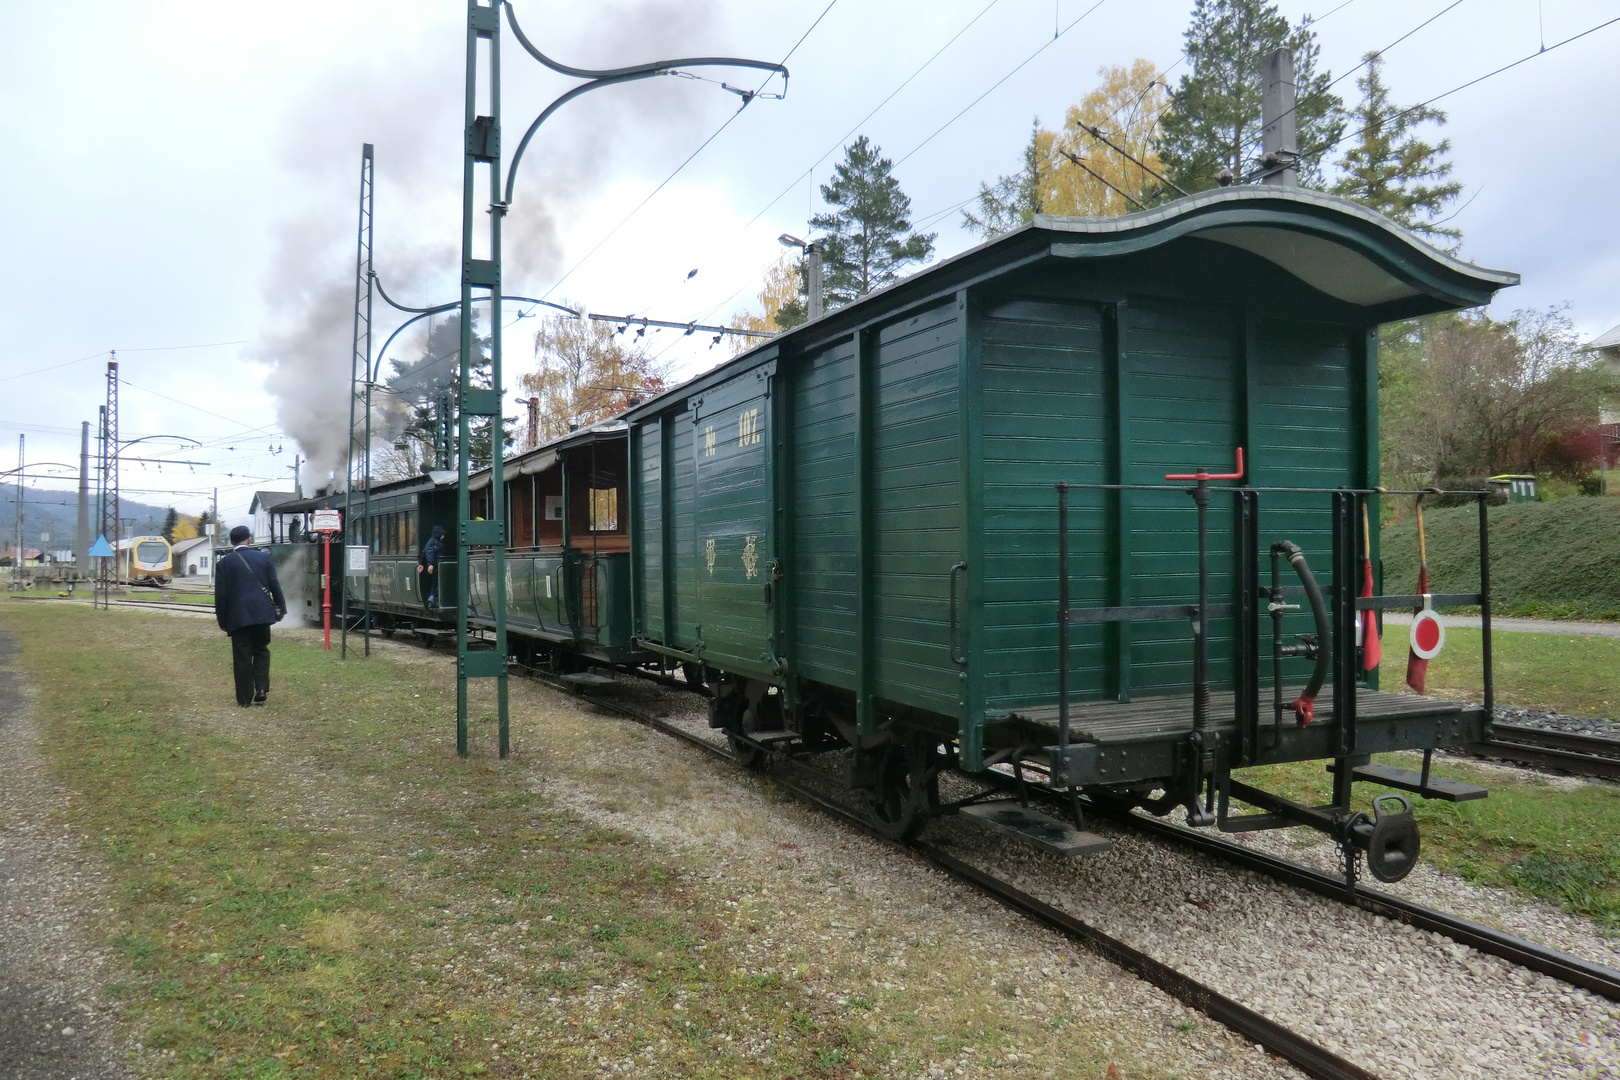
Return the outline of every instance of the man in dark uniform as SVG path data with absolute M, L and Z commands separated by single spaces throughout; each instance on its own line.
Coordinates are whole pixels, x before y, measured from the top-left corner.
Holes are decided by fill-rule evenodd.
M 446 532 L 442 525 L 434 525 L 430 535 L 420 551 L 417 569 L 427 609 L 432 609 L 436 607 L 437 580 L 436 567 L 443 552 Z
M 231 637 L 236 698 L 241 707 L 265 703 L 269 687 L 271 626 L 286 614 L 286 604 L 270 554 L 250 548 L 251 530 L 245 526 L 236 526 L 229 534 L 233 549 L 215 563 L 216 622 Z

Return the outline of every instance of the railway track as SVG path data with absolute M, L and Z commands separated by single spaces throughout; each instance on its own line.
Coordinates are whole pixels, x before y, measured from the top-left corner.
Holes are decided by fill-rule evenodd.
M 778 774 L 772 778 L 785 784 L 794 794 L 878 841 L 914 855 L 948 876 L 979 889 L 1006 907 L 1074 940 L 1295 1066 L 1317 1080 L 1375 1080 L 1377 1075 L 1302 1036 L 1298 1033 L 1097 928 L 940 849 L 925 843 L 901 844 L 882 835 L 864 817 L 805 784 L 791 783 Z M 525 672 L 532 677 L 598 707 L 615 712 L 732 763 L 741 765 L 725 747 L 704 739 L 681 726 L 613 700 L 588 693 L 546 677 Z M 810 773 L 809 768 L 787 760 L 795 770 Z
M 1620 780 L 1620 740 L 1599 736 L 1586 735 L 1500 722 L 1492 723 L 1492 738 L 1489 742 L 1469 744 L 1461 749 L 1474 756 L 1502 759 L 1543 769 L 1552 769 L 1576 775 Z

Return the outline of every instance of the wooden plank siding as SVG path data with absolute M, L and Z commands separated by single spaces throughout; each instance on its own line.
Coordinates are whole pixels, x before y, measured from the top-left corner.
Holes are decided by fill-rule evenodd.
M 1011 299 L 989 307 L 982 321 L 983 501 L 983 652 L 986 711 L 996 715 L 1027 703 L 1051 700 L 1056 692 L 1056 483 L 1107 483 L 1109 409 L 1102 309 L 1093 304 Z M 1111 497 L 1100 491 L 1075 491 L 1071 493 L 1071 577 L 1074 603 L 1100 606 L 1108 603 L 1110 535 L 1106 517 Z M 1072 683 L 1087 699 L 1100 693 L 1106 676 L 1106 628 L 1078 627 L 1071 638 Z
M 636 427 L 630 433 L 632 462 L 631 481 L 632 535 L 657 538 L 656 542 L 636 544 L 633 548 L 635 624 L 638 635 L 664 641 L 668 633 L 664 592 L 664 538 L 665 502 L 663 456 L 663 432 L 668 420 L 656 420 Z
M 672 580 L 673 611 L 667 644 L 683 649 L 694 649 L 699 643 L 701 617 L 698 605 L 697 578 L 698 564 L 694 499 L 695 475 L 693 427 L 687 415 L 666 415 L 671 429 L 666 445 L 665 467 L 673 474 L 668 489 L 671 495 L 671 543 L 670 566 L 667 572 Z
M 855 419 L 856 342 L 850 337 L 800 359 L 793 366 L 788 391 L 794 396 L 793 469 L 795 488 L 790 497 L 796 545 L 791 571 L 795 577 L 793 618 L 796 638 L 795 667 L 801 677 L 852 690 L 855 678 L 857 553 Z
M 1353 386 L 1353 347 L 1362 334 L 1359 328 L 1257 319 L 1252 332 L 1256 370 L 1254 439 L 1250 483 L 1260 487 L 1341 487 L 1362 483 L 1355 457 L 1358 429 L 1365 425 Z M 1263 584 L 1270 582 L 1265 552 L 1276 541 L 1288 539 L 1301 547 L 1325 593 L 1332 582 L 1331 496 L 1261 493 L 1259 518 Z M 1296 685 L 1310 674 L 1311 661 L 1299 657 L 1284 662 L 1284 684 Z M 1308 608 L 1285 618 L 1284 634 L 1314 633 L 1315 628 Z M 1285 565 L 1284 585 L 1298 584 L 1293 572 Z M 1262 665 L 1262 684 L 1271 685 L 1270 664 Z
M 768 449 L 771 443 L 767 389 L 773 363 L 757 367 L 705 392 L 693 413 L 692 430 L 696 468 L 695 560 L 705 658 L 731 671 L 770 670 L 770 629 L 764 588 L 773 556 Z
M 1206 466 L 1211 472 L 1230 472 L 1235 450 L 1242 442 L 1238 326 L 1229 307 L 1133 297 L 1129 317 L 1131 349 L 1123 380 L 1124 410 L 1130 433 L 1122 475 L 1131 484 L 1165 484 L 1166 473 L 1187 473 Z M 1128 523 L 1131 603 L 1145 605 L 1194 603 L 1197 597 L 1197 527 L 1191 499 L 1182 492 L 1133 492 Z M 1188 622 L 1142 622 L 1132 626 L 1131 695 L 1186 691 L 1191 679 L 1192 637 Z M 1231 513 L 1229 503 L 1215 497 L 1208 518 L 1210 598 L 1212 603 L 1228 602 L 1231 590 Z M 1208 640 L 1211 680 L 1220 686 L 1230 673 L 1231 619 L 1210 622 Z
M 877 334 L 873 388 L 871 541 L 872 547 L 873 691 L 878 698 L 908 703 L 945 716 L 959 716 L 957 669 L 950 659 L 949 598 L 951 567 L 964 557 L 964 524 L 960 493 L 960 463 L 963 441 L 958 409 L 959 375 L 956 304 L 949 302 L 885 326 Z

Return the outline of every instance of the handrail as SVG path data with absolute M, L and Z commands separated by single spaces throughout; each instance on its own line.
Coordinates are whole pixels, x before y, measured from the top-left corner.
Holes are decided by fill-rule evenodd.
M 1192 620 L 1194 635 L 1194 732 L 1200 756 L 1217 752 L 1209 722 L 1201 648 L 1209 619 L 1237 617 L 1239 636 L 1257 630 L 1255 600 L 1279 603 L 1285 587 L 1258 588 L 1258 563 L 1251 574 L 1241 569 L 1260 554 L 1252 546 L 1257 539 L 1260 492 L 1328 495 L 1333 537 L 1330 633 L 1321 636 L 1319 611 L 1318 668 L 1331 657 L 1338 758 L 1356 754 L 1357 691 L 1362 665 L 1358 654 L 1363 646 L 1354 628 L 1357 614 L 1413 606 L 1423 598 L 1414 595 L 1358 596 L 1356 561 L 1360 557 L 1358 499 L 1373 495 L 1435 495 L 1436 488 L 1410 491 L 1373 488 L 1211 487 L 1205 481 L 1218 475 L 1204 473 L 1196 486 L 1055 483 L 1058 499 L 1058 674 L 1058 758 L 1066 784 L 1071 736 L 1070 626 L 1181 619 Z M 1199 603 L 1072 607 L 1069 574 L 1069 494 L 1075 490 L 1159 490 L 1193 494 L 1201 518 L 1206 508 L 1197 497 L 1219 489 L 1234 493 L 1248 517 L 1234 529 L 1235 581 L 1241 587 L 1246 580 L 1254 597 L 1237 594 L 1234 603 L 1209 603 L 1205 579 L 1209 546 L 1202 526 L 1199 530 Z M 1488 508 L 1494 491 L 1442 492 L 1475 499 L 1479 508 L 1480 586 L 1477 592 L 1431 594 L 1426 598 L 1432 606 L 1480 605 L 1482 617 L 1483 673 L 1487 719 L 1495 703 L 1490 631 Z M 1260 709 L 1239 705 L 1234 720 L 1238 722 L 1236 758 L 1222 750 L 1228 766 L 1254 764 Z M 1260 657 L 1254 649 L 1236 647 L 1234 688 L 1241 696 L 1245 687 L 1258 692 Z M 1198 791 L 1181 793 L 1188 801 L 1190 823 L 1200 824 L 1209 807 L 1198 807 Z M 1279 640 L 1273 643 L 1274 661 L 1288 655 L 1305 655 L 1305 646 L 1282 647 Z M 1305 509 L 1287 502 L 1277 510 L 1296 514 Z M 1335 791 L 1336 803 L 1348 799 L 1347 788 Z M 1289 586 L 1289 595 L 1307 590 Z M 1273 681 L 1281 686 L 1280 668 Z M 1423 777 L 1428 775 L 1428 752 Z

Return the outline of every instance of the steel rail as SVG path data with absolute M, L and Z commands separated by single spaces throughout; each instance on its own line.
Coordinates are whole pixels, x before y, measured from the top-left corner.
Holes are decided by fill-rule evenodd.
M 1006 907 L 1088 947 L 1093 952 L 1280 1057 L 1319 1080 L 1377 1080 L 1376 1074 L 1310 1041 L 1277 1022 L 1102 931 L 929 844 L 903 844 L 879 833 L 869 821 L 831 800 L 800 785 L 785 784 L 794 794 L 879 841 L 911 854 L 949 876 L 979 889 Z M 735 764 L 740 764 L 727 750 L 671 723 L 614 701 L 582 693 L 541 675 L 534 678 L 596 706 L 613 711 Z
M 1491 738 L 1487 742 L 1467 744 L 1457 749 L 1472 756 L 1504 760 L 1577 775 L 1620 780 L 1620 740 L 1604 737 L 1549 730 L 1497 722 L 1491 726 Z

